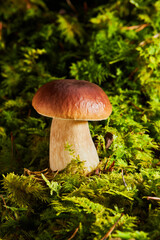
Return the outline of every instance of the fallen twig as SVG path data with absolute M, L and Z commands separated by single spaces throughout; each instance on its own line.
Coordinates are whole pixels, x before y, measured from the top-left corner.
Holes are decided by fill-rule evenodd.
M 42 173 L 43 173 L 45 177 L 49 180 L 51 180 L 57 175 L 59 171 L 57 170 L 56 172 L 52 172 L 51 169 L 47 168 L 41 171 L 31 171 L 28 169 L 24 168 L 24 175 L 33 176 L 34 179 L 41 181 L 43 181 L 41 174 Z
M 106 240 L 113 231 L 120 220 L 124 214 L 123 212 L 120 217 L 117 221 L 110 229 L 101 240 Z
M 153 200 L 160 201 L 160 198 L 158 197 L 153 197 L 149 196 L 148 195 L 147 200 Z
M 127 187 L 127 185 L 125 181 L 123 173 L 123 169 L 121 170 L 122 174 L 122 177 L 125 187 Z
M 143 25 L 139 25 L 139 27 L 134 31 L 138 32 L 149 26 L 149 24 L 141 24 Z
M 0 197 L 3 201 L 5 207 L 7 210 L 7 206 L 4 198 L 3 195 L 0 195 Z
M 131 26 L 126 26 L 121 29 L 128 30 L 136 30 L 134 31 L 138 32 L 149 26 L 149 24 L 143 24 L 139 25 Z
M 16 219 L 10 214 L 8 209 L 4 198 L 3 195 L 0 195 L 0 197 L 2 200 L 4 204 L 4 206 L 8 212 L 9 216 L 14 220 Z
M 73 11 L 77 13 L 77 11 L 73 4 L 72 4 L 70 0 L 66 0 L 67 3 Z
M 103 169 L 105 171 L 107 171 L 108 162 L 109 162 L 112 155 L 110 155 L 106 161 Z M 106 160 L 106 157 L 105 158 Z
M 130 104 L 138 110 L 138 111 L 143 112 L 143 110 L 135 105 L 134 103 L 130 102 Z
M 111 172 L 113 171 L 115 163 L 115 162 L 114 160 L 110 166 L 109 165 L 108 171 Z
M 151 43 L 153 38 L 156 39 L 154 38 L 159 38 L 160 37 L 160 33 L 158 33 L 156 34 L 149 39 L 146 39 L 146 40 L 139 43 L 139 46 L 143 46 L 142 47 L 146 45 L 147 44 Z
M 69 240 L 73 239 L 77 232 L 78 232 L 79 228 L 78 226 L 75 231 L 72 235 L 68 240 Z

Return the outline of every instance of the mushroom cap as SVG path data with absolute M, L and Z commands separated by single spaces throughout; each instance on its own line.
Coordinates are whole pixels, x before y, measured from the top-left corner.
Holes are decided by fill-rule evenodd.
M 38 89 L 38 90 L 34 97 L 33 96 L 32 104 L 36 111 L 42 115 L 54 118 L 64 119 L 83 120 L 102 120 L 108 118 L 112 111 L 112 107 L 107 96 L 103 90 L 97 85 L 93 83 L 87 82 L 89 81 L 70 79 L 64 79 L 60 80 L 55 80 L 47 83 Z

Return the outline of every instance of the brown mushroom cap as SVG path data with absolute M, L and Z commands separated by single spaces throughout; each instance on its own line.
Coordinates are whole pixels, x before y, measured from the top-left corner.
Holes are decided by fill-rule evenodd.
M 64 119 L 85 120 L 89 121 L 90 120 L 102 120 L 108 118 L 112 111 L 112 107 L 107 96 L 103 90 L 97 85 L 83 80 L 67 79 L 61 80 L 55 80 L 46 84 L 39 88 L 33 99 L 32 104 L 36 111 L 41 114 L 45 116 L 56 118 Z

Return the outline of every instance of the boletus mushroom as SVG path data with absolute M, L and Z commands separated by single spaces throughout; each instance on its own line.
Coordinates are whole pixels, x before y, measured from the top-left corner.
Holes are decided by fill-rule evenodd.
M 79 155 L 80 160 L 84 162 L 85 171 L 86 173 L 90 172 L 96 168 L 99 162 L 99 158 L 95 147 L 91 137 L 89 128 L 88 121 L 92 121 L 103 120 L 108 118 L 112 111 L 112 107 L 107 96 L 103 90 L 97 85 L 84 80 L 66 79 L 60 80 L 55 80 L 48 83 L 39 88 L 37 92 L 33 98 L 32 104 L 36 111 L 40 114 L 49 117 L 53 118 L 51 126 L 50 135 L 50 142 L 49 157 L 50 167 L 52 171 L 62 170 L 71 162 L 72 158 L 69 152 L 65 150 L 65 146 L 67 143 L 72 146 L 74 150 L 76 155 Z

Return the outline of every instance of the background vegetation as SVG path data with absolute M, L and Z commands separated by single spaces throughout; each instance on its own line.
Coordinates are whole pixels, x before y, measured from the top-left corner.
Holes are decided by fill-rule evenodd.
M 0 169 L 1 179 L 0 212 L 1 219 L 0 228 L 0 236 L 2 240 L 17 239 L 23 240 L 76 239 L 118 239 L 160 240 L 160 202 L 153 197 L 160 197 L 160 101 L 160 0 L 112 0 L 74 1 L 28 0 L 0 0 L 0 148 Z M 108 120 L 90 124 L 91 133 L 96 145 L 101 162 L 96 171 L 88 176 L 83 176 L 83 169 L 76 155 L 71 165 L 61 173 L 50 173 L 48 169 L 41 171 L 48 167 L 48 152 L 49 136 L 51 119 L 38 115 L 32 107 L 31 102 L 36 90 L 43 84 L 53 79 L 72 78 L 88 80 L 101 86 L 108 95 L 113 107 L 112 115 Z M 110 147 L 107 146 L 108 131 L 113 135 L 113 141 Z

